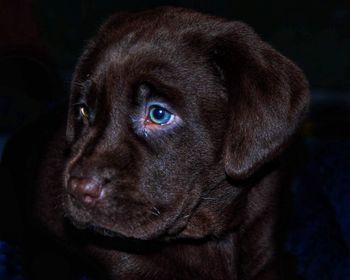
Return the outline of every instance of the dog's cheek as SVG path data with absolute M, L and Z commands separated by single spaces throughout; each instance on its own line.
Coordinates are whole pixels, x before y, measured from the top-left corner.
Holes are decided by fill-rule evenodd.
M 151 201 L 156 201 L 156 203 L 161 204 L 171 212 L 177 212 L 179 207 L 186 207 L 183 202 L 189 198 L 191 202 L 198 199 L 198 197 L 202 191 L 202 187 L 207 186 L 207 182 L 206 178 L 210 168 L 207 162 L 212 162 L 212 158 L 208 158 L 211 153 L 210 149 L 211 145 L 207 141 L 207 137 L 203 137 L 197 132 L 194 133 L 192 129 L 187 129 L 180 134 L 173 137 L 166 148 L 162 147 L 162 152 L 154 156 L 146 158 L 144 165 L 145 170 L 143 179 L 146 193 Z

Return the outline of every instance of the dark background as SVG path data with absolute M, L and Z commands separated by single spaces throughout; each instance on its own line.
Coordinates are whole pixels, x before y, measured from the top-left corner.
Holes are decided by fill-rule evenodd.
M 288 235 L 285 245 L 285 252 L 295 259 L 295 268 L 301 279 L 350 279 L 350 72 L 350 2 L 326 0 L 292 1 L 262 0 L 172 1 L 144 1 L 82 0 L 78 1 L 12 0 L 0 0 L 0 157 L 6 142 L 40 116 L 53 109 L 65 100 L 69 91 L 69 85 L 74 66 L 86 42 L 95 32 L 106 17 L 119 10 L 138 11 L 161 5 L 183 6 L 220 16 L 243 21 L 252 26 L 261 37 L 301 67 L 309 80 L 312 96 L 310 112 L 302 131 L 301 147 L 298 151 L 299 167 L 293 181 L 291 201 L 293 209 L 288 227 Z M 9 174 L 4 166 L 1 170 L 0 196 L 7 199 L 6 207 L 0 207 L 1 227 L 17 227 L 15 197 L 11 189 Z M 6 241 L 12 237 L 0 235 L 0 279 L 10 279 L 21 274 L 20 267 L 12 265 L 20 260 L 19 254 Z M 16 161 L 22 158 L 16 154 Z M 8 205 L 14 206 L 8 210 Z
M 350 135 L 346 128 L 349 124 L 348 109 L 349 104 L 350 78 L 350 2 L 326 0 L 322 1 L 309 0 L 279 1 L 275 0 L 259 1 L 226 0 L 212 1 L 137 1 L 89 0 L 71 1 L 67 0 L 55 1 L 33 0 L 0 0 L 0 147 L 3 147 L 6 137 L 19 127 L 34 118 L 49 105 L 51 106 L 66 95 L 74 65 L 86 42 L 96 31 L 106 17 L 120 10 L 136 11 L 161 5 L 170 5 L 183 6 L 225 17 L 244 21 L 251 25 L 261 36 L 278 50 L 297 63 L 304 71 L 310 82 L 313 95 L 313 105 L 321 106 L 324 114 L 317 116 L 323 120 L 317 126 L 326 126 L 332 130 L 332 134 Z M 331 104 L 337 103 L 338 108 L 331 112 L 323 108 Z M 307 128 L 315 133 L 315 123 Z M 335 128 L 334 123 L 343 123 Z

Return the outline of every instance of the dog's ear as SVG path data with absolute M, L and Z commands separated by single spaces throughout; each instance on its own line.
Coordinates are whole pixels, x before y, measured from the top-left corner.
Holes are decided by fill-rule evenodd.
M 247 178 L 265 163 L 277 156 L 290 137 L 295 131 L 304 116 L 308 106 L 309 100 L 308 84 L 301 70 L 289 60 L 260 39 L 251 28 L 240 22 L 232 22 L 223 24 L 212 40 L 212 56 L 220 71 L 229 95 L 229 117 L 224 149 L 225 172 L 234 179 L 241 180 Z

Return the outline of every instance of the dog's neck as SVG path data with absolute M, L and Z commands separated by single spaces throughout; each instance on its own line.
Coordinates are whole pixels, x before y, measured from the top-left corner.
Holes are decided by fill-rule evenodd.
M 237 269 L 236 265 L 237 259 L 237 247 L 236 243 L 237 237 L 237 233 L 230 233 L 223 238 L 217 239 L 195 240 L 179 240 L 160 245 L 158 242 L 154 248 L 148 248 L 148 252 L 133 253 L 122 251 L 103 248 L 90 245 L 86 248 L 96 256 L 96 263 L 111 263 L 113 260 L 112 270 L 108 276 L 112 279 L 166 279 L 220 279 L 237 280 Z M 152 246 L 151 242 L 148 243 Z

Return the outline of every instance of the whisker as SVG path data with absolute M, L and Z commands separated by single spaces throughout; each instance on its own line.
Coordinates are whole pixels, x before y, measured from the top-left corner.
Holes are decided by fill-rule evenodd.
M 161 214 L 159 210 L 160 209 L 155 208 L 157 207 L 152 207 L 151 212 L 152 214 L 159 217 Z
M 207 200 L 215 200 L 218 198 L 206 197 L 201 197 L 202 199 Z

